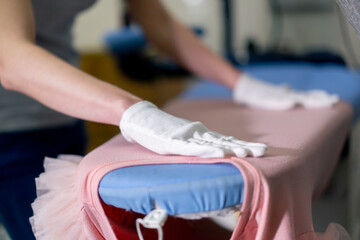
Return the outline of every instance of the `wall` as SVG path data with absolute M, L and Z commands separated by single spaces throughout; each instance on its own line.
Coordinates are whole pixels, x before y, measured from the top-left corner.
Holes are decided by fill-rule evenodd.
M 190 26 L 200 26 L 205 30 L 205 34 L 202 38 L 205 44 L 215 51 L 220 53 L 222 49 L 222 23 L 219 19 L 221 18 L 221 5 L 219 0 L 183 0 L 179 1 L 169 0 L 162 0 L 162 1 L 171 13 L 178 19 L 184 23 Z
M 344 18 L 340 11 L 334 3 L 333 9 L 327 12 L 319 13 L 285 13 L 283 17 L 284 24 L 280 44 L 280 48 L 285 49 L 290 49 L 296 52 L 300 53 L 315 49 L 326 49 L 331 50 L 344 56 L 349 65 L 360 67 L 360 39 Z M 237 12 L 236 21 L 237 24 L 236 43 L 235 49 L 243 49 L 246 40 L 250 37 L 257 40 L 257 41 L 263 49 L 269 46 L 271 38 L 272 23 L 278 19 L 273 17 L 270 10 L 268 1 L 260 0 L 234 0 L 236 4 L 235 8 Z M 348 37 L 351 44 L 345 44 L 344 40 Z M 350 51 L 354 51 L 355 56 L 351 56 Z M 342 27 L 345 33 L 349 33 L 344 35 L 340 27 Z M 351 47 L 346 50 L 346 45 Z
M 120 16 L 124 6 L 123 2 L 119 0 L 99 0 L 94 6 L 80 14 L 73 29 L 75 37 L 75 45 L 78 50 L 82 52 L 95 52 L 103 50 L 103 36 L 109 31 L 119 28 L 122 23 L 122 19 Z M 220 18 L 219 4 L 218 0 L 187 0 L 180 1 L 166 0 L 162 0 L 164 4 L 173 14 L 176 18 L 185 23 L 194 26 L 204 26 L 206 33 L 204 37 L 204 42 L 216 52 L 220 52 L 221 48 L 220 35 L 221 37 L 221 22 L 217 20 Z
M 119 16 L 122 9 L 122 5 L 120 0 L 98 0 L 93 6 L 82 13 L 79 16 L 76 20 L 73 30 L 75 38 L 74 44 L 77 49 L 82 52 L 98 52 L 103 50 L 103 38 L 106 33 L 111 30 L 117 29 L 121 24 L 121 19 Z
M 284 38 L 282 44 L 293 48 L 298 52 L 302 52 L 311 49 L 330 49 L 338 53 L 343 56 L 349 65 L 360 67 L 360 39 L 356 34 L 352 27 L 347 22 L 340 10 L 334 7 L 333 11 L 327 13 L 309 14 L 299 14 L 289 15 L 285 17 L 285 27 Z M 350 54 L 353 50 L 354 55 Z M 347 38 L 349 42 L 346 41 Z
M 348 63 L 353 66 L 360 66 L 360 40 L 352 29 L 343 18 L 341 14 L 340 19 L 342 19 L 347 27 L 350 34 L 350 39 L 355 50 L 357 60 L 352 59 L 351 55 L 346 50 L 340 29 L 338 15 L 341 12 L 337 12 L 335 6 L 332 11 L 324 13 L 308 14 L 285 14 L 284 23 L 284 28 L 280 44 L 283 49 L 291 49 L 297 52 L 304 52 L 311 49 L 329 49 L 344 55 Z M 260 0 L 233 0 L 234 4 L 233 10 L 235 18 L 234 30 L 235 34 L 234 49 L 240 56 L 243 53 L 246 40 L 250 38 L 255 39 L 264 50 L 269 46 L 272 34 L 272 21 L 275 20 L 271 14 L 268 1 Z M 75 44 L 78 49 L 83 52 L 95 52 L 103 50 L 102 39 L 105 33 L 110 30 L 118 28 L 122 24 L 119 16 L 123 6 L 122 1 L 116 0 L 99 0 L 97 4 L 80 16 L 76 23 L 74 30 L 76 38 Z M 186 24 L 202 26 L 207 31 L 203 41 L 216 52 L 222 52 L 222 12 L 220 0 L 162 0 L 166 6 L 175 16 Z

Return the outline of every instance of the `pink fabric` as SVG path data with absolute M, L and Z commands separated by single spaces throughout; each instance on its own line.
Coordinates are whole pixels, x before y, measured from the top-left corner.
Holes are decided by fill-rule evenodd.
M 222 162 L 231 163 L 240 169 L 246 181 L 245 196 L 242 208 L 242 212 L 231 239 L 316 239 L 320 237 L 313 232 L 311 209 L 312 201 L 320 195 L 333 171 L 351 123 L 352 110 L 346 103 L 339 103 L 335 107 L 327 109 L 307 110 L 299 108 L 283 112 L 253 110 L 239 107 L 228 101 L 218 100 L 206 101 L 178 101 L 169 105 L 166 110 L 175 115 L 192 120 L 200 120 L 210 129 L 248 141 L 261 142 L 268 144 L 269 148 L 265 158 L 240 158 L 204 159 L 193 157 L 169 156 L 160 156 L 134 144 L 127 143 L 121 136 L 117 136 L 87 155 L 80 164 L 77 177 L 77 183 L 79 200 L 82 207 L 82 215 L 85 226 L 85 232 L 89 239 L 116 239 L 113 231 L 101 205 L 98 193 L 98 186 L 102 177 L 111 170 L 123 167 L 146 164 L 175 163 L 215 163 Z

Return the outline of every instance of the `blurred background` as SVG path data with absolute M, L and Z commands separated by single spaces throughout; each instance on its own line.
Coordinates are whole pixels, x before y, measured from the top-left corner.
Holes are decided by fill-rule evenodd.
M 360 63 L 360 41 L 341 13 L 333 0 L 320 0 L 316 1 L 306 0 L 297 1 L 277 0 L 253 0 L 249 1 L 241 0 L 224 1 L 220 0 L 161 0 L 173 15 L 196 32 L 206 45 L 216 52 L 239 64 L 280 58 L 290 60 L 312 57 L 339 62 L 344 61 L 349 68 L 356 69 Z M 115 84 L 143 98 L 151 101 L 161 106 L 168 100 L 174 97 L 187 87 L 192 81 L 192 77 L 182 70 L 172 66 L 168 66 L 167 59 L 159 53 L 141 37 L 135 24 L 127 14 L 126 6 L 122 1 L 114 0 L 99 1 L 79 16 L 74 27 L 75 45 L 81 55 L 81 67 L 87 72 L 101 79 Z M 119 132 L 117 128 L 89 123 L 90 139 L 89 151 Z M 143 63 L 149 60 L 153 63 Z

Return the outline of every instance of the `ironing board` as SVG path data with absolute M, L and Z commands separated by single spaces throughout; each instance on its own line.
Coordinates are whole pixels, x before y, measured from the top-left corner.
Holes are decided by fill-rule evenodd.
M 280 84 L 286 84 L 297 90 L 323 89 L 328 92 L 338 94 L 340 98 L 350 104 L 354 112 L 353 119 L 353 128 L 350 135 L 350 152 L 348 164 L 350 181 L 349 184 L 349 193 L 348 226 L 355 240 L 360 237 L 360 214 L 358 202 L 360 198 L 359 189 L 357 185 L 360 169 L 359 165 L 360 153 L 357 146 L 359 142 L 360 136 L 359 128 L 360 124 L 358 120 L 360 115 L 360 74 L 358 70 L 350 70 L 342 65 L 327 63 L 317 64 L 306 62 L 271 62 L 269 63 L 260 63 L 242 67 L 243 70 L 259 78 L 271 83 Z M 180 97 L 187 99 L 201 99 L 205 98 L 226 99 L 230 99 L 232 94 L 230 90 L 221 85 L 207 81 L 198 81 L 184 92 Z
M 105 203 L 111 205 L 145 214 L 151 211 L 154 207 L 154 198 L 170 214 L 174 215 L 179 214 L 205 212 L 219 210 L 242 203 L 244 183 L 241 173 L 234 167 L 228 164 L 212 166 L 198 164 L 189 166 L 183 165 L 140 166 L 135 168 L 118 169 L 104 176 L 100 184 L 99 193 Z M 349 71 L 341 65 L 327 64 L 319 65 L 307 63 L 291 63 L 289 64 L 270 64 L 245 67 L 246 71 L 262 79 L 277 84 L 285 83 L 298 90 L 323 89 L 329 92 L 338 94 L 340 98 L 350 103 L 355 110 L 355 116 L 359 115 L 360 105 L 360 79 L 359 74 Z M 205 98 L 222 99 L 231 99 L 231 91 L 224 86 L 206 81 L 195 84 L 182 94 L 181 99 L 201 99 Z M 212 196 L 213 191 L 219 192 L 224 201 L 220 202 L 218 195 Z M 182 194 L 181 190 L 188 193 L 189 189 L 199 194 Z M 209 196 L 201 201 L 195 201 L 198 196 Z M 177 189 L 177 195 L 168 189 Z M 231 178 L 237 179 L 235 181 L 225 182 Z M 242 191 L 234 191 L 234 186 Z M 127 196 L 126 200 L 117 196 Z M 139 178 L 146 179 L 143 183 Z M 216 189 L 212 186 L 222 186 Z M 214 205 L 215 201 L 219 205 Z M 144 202 L 148 203 L 145 207 Z
M 270 147 L 268 155 L 263 158 L 254 160 L 255 165 L 266 172 L 266 163 L 281 159 L 285 156 L 290 159 L 308 161 L 315 156 L 321 161 L 327 156 L 331 160 L 326 170 L 313 186 L 313 193 L 308 195 L 305 209 L 311 207 L 311 199 L 319 195 L 331 174 L 349 126 L 348 122 L 351 117 L 351 113 L 355 108 L 355 116 L 359 115 L 358 109 L 360 94 L 360 83 L 358 74 L 347 70 L 343 67 L 336 65 L 316 65 L 305 63 L 282 65 L 262 65 L 247 67 L 247 71 L 258 77 L 274 83 L 286 83 L 296 89 L 304 90 L 320 88 L 339 95 L 347 104 L 341 103 L 333 109 L 307 110 L 300 108 L 284 112 L 256 111 L 233 105 L 229 99 L 231 95 L 231 91 L 217 84 L 206 82 L 196 84 L 183 94 L 180 99 L 168 105 L 165 110 L 176 115 L 192 120 L 200 120 L 211 129 L 249 141 L 264 142 L 272 146 L 272 142 L 284 137 L 288 139 L 278 145 L 278 151 Z M 245 197 L 246 181 L 241 171 L 236 167 L 229 164 L 171 164 L 150 165 L 122 168 L 111 171 L 103 177 L 99 185 L 99 195 L 106 204 L 117 207 L 145 214 L 149 213 L 155 206 L 165 209 L 168 214 L 185 217 L 189 214 L 219 211 L 234 206 L 239 208 Z M 309 122 L 309 126 L 318 119 L 318 128 L 311 131 L 304 130 L 308 135 L 302 135 L 303 139 L 299 139 L 295 133 L 302 134 L 298 132 L 299 126 L 306 126 L 304 122 Z M 318 149 L 324 149 L 331 136 L 341 136 L 332 148 L 332 156 Z M 287 148 L 289 141 L 304 141 L 293 149 Z M 306 213 L 308 219 L 307 228 L 311 230 L 311 211 Z M 271 125 L 286 121 L 283 125 L 274 130 Z M 286 170 L 275 173 L 281 176 L 289 174 Z M 322 116 L 326 111 L 329 117 L 317 119 L 316 115 Z M 272 139 L 269 143 L 260 136 L 267 136 Z M 218 115 L 225 115 L 230 116 L 220 121 Z M 337 126 L 333 125 L 334 118 L 340 120 Z M 256 129 L 256 124 L 263 125 L 262 130 Z M 245 133 L 241 130 L 236 128 L 247 128 Z M 335 131 L 343 130 L 335 134 L 331 129 Z M 295 229 L 292 237 L 297 235 Z M 301 173 L 297 178 L 301 180 Z M 102 150 L 106 149 L 105 143 Z
M 136 230 L 131 235 L 125 223 L 134 221 L 138 216 L 128 218 L 126 210 L 115 207 L 109 209 L 109 205 L 103 202 L 99 193 L 99 187 L 108 174 L 114 171 L 140 168 L 146 166 L 154 167 L 159 166 L 158 181 L 162 177 L 161 168 L 165 163 L 175 166 L 207 164 L 212 167 L 233 165 L 237 171 L 229 167 L 227 174 L 230 182 L 234 183 L 241 196 L 241 206 L 235 206 L 242 211 L 230 239 L 260 240 L 265 239 L 318 239 L 312 225 L 311 202 L 321 194 L 335 166 L 346 136 L 351 124 L 352 110 L 349 104 L 340 102 L 332 108 L 311 110 L 299 108 L 281 112 L 254 110 L 235 105 L 231 100 L 179 100 L 168 105 L 165 109 L 171 113 L 192 120 L 201 120 L 211 129 L 249 141 L 264 142 L 270 147 L 263 158 L 218 158 L 204 159 L 197 157 L 172 156 L 158 155 L 136 144 L 129 143 L 120 135 L 113 138 L 84 157 L 68 156 L 59 156 L 59 159 L 45 159 L 45 171 L 37 180 L 38 197 L 33 204 L 34 216 L 30 219 L 37 239 L 97 239 L 115 240 L 127 233 L 122 239 L 133 240 L 137 239 Z M 214 226 L 208 224 L 198 229 L 199 225 L 188 224 L 170 216 L 164 227 L 165 239 L 178 240 L 182 239 L 211 240 L 229 239 L 225 234 L 214 235 Z M 159 189 L 157 184 L 157 191 L 196 195 L 200 207 L 207 206 L 200 201 L 208 198 L 206 192 L 184 187 L 180 189 L 167 188 Z M 144 211 L 154 206 L 151 202 L 159 203 L 163 202 L 172 203 L 167 199 L 161 199 L 162 194 L 155 194 L 144 198 L 142 191 L 136 191 L 139 198 L 150 199 L 150 203 L 146 201 L 142 204 Z M 339 239 L 344 236 L 343 230 L 331 224 L 323 239 Z M 213 194 L 219 201 L 213 204 L 220 208 L 225 201 L 226 192 L 214 185 Z M 140 201 L 127 201 L 127 196 L 115 194 L 114 198 L 127 203 L 126 209 L 135 209 Z M 142 185 L 146 188 L 151 188 L 148 183 L 148 179 L 139 177 L 130 187 Z M 243 179 L 243 186 L 233 179 L 240 174 Z M 178 183 L 172 179 L 161 179 L 162 183 Z M 186 200 L 178 204 L 187 205 Z M 205 189 L 212 190 L 204 183 Z M 209 172 L 210 176 L 217 171 Z M 174 210 L 187 208 L 178 207 Z M 168 212 L 167 206 L 162 205 Z
M 240 220 L 232 239 L 238 239 L 245 234 L 250 234 L 253 238 L 247 239 L 292 239 L 312 231 L 311 201 L 320 195 L 326 184 L 335 166 L 348 130 L 351 124 L 352 112 L 350 105 L 342 102 L 329 109 L 306 110 L 300 107 L 289 111 L 279 112 L 253 110 L 237 106 L 228 100 L 208 100 L 179 100 L 168 105 L 165 110 L 173 114 L 192 120 L 200 120 L 211 129 L 249 141 L 263 142 L 269 144 L 269 150 L 264 158 L 247 158 L 243 160 L 233 159 L 222 159 L 226 162 L 233 164 L 241 173 L 244 179 L 244 189 L 238 189 L 243 197 Z M 142 193 L 136 189 L 130 201 L 127 196 L 113 194 L 109 199 L 106 193 L 109 185 L 108 175 L 104 174 L 99 187 L 100 196 L 106 203 L 120 208 L 133 209 L 138 209 L 139 201 L 135 198 L 148 199 L 147 190 Z M 120 135 L 89 154 L 88 158 L 94 160 L 106 154 L 108 159 L 115 161 L 118 149 L 123 143 Z M 158 200 L 154 194 L 150 201 L 144 201 L 142 209 L 145 213 L 152 208 Z M 189 189 L 179 188 L 180 194 L 199 194 L 199 200 L 204 192 L 194 192 Z M 152 188 L 148 184 L 148 177 L 139 178 L 137 184 L 142 184 L 144 188 Z M 251 209 L 259 208 L 258 204 L 263 204 L 261 214 L 255 217 Z M 177 156 L 163 156 L 157 164 L 163 161 L 170 161 Z M 222 161 L 202 159 L 202 163 L 217 163 Z M 166 205 L 160 206 L 170 213 L 175 213 Z M 177 199 L 167 195 L 169 204 Z M 225 203 L 218 201 L 218 209 L 222 208 Z M 254 227 L 250 230 L 255 220 L 257 227 L 255 232 Z M 163 182 L 169 183 L 169 179 L 164 177 Z M 157 169 L 157 165 L 153 165 L 153 170 Z M 189 202 L 182 202 L 185 207 Z M 199 204 L 199 208 L 207 204 Z M 165 187 L 163 193 L 169 190 Z M 180 209 L 176 214 L 182 214 Z M 123 173 L 128 170 L 122 168 Z M 120 188 L 113 191 L 122 191 Z M 186 163 L 192 162 L 190 158 Z M 119 184 L 112 187 L 117 188 Z M 143 163 L 139 165 L 148 165 Z
M 303 90 L 322 89 L 332 94 L 336 94 L 344 101 L 350 104 L 354 111 L 354 121 L 358 119 L 360 115 L 360 72 L 347 69 L 346 66 L 335 64 L 317 64 L 306 62 L 275 62 L 271 63 L 255 64 L 241 67 L 241 70 L 246 72 L 258 78 L 273 84 L 285 84 L 297 90 Z M 180 98 L 185 99 L 231 99 L 232 95 L 232 91 L 224 86 L 214 82 L 199 80 L 182 93 Z

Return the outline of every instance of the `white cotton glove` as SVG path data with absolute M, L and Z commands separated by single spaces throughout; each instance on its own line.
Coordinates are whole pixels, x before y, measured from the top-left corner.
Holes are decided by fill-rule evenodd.
M 209 130 L 201 122 L 193 122 L 173 116 L 159 109 L 152 103 L 145 101 L 141 101 L 128 108 L 124 113 L 120 123 L 120 130 L 127 141 L 131 142 L 135 142 L 159 154 L 176 154 L 188 156 L 211 157 L 218 157 L 231 156 L 244 157 L 248 155 L 256 157 L 263 156 L 266 149 L 266 144 L 241 141 L 233 137 L 223 135 Z
M 293 108 L 298 104 L 303 106 L 306 108 L 315 108 L 330 107 L 339 101 L 338 95 L 329 94 L 322 90 L 300 91 L 295 91 L 287 86 L 270 84 L 246 74 L 241 74 L 241 75 L 237 82 L 233 92 L 233 98 L 235 102 L 246 105 L 250 107 L 272 110 L 285 110 Z

